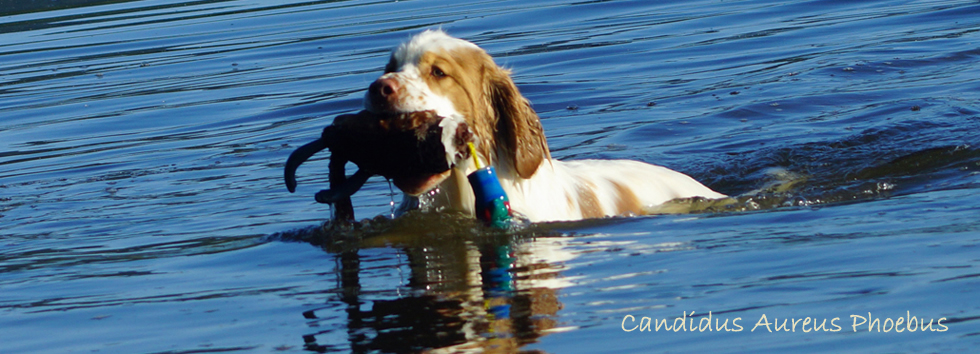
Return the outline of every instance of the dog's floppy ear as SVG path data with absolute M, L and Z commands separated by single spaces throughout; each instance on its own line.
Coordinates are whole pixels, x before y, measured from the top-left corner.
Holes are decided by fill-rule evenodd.
M 520 93 L 510 77 L 509 71 L 500 68 L 491 62 L 485 65 L 485 75 L 486 91 L 496 119 L 496 136 L 499 143 L 503 144 L 505 153 L 513 163 L 513 167 L 520 177 L 525 178 L 531 177 L 545 158 L 550 158 L 550 153 L 541 123 L 537 115 L 531 107 L 529 102 Z

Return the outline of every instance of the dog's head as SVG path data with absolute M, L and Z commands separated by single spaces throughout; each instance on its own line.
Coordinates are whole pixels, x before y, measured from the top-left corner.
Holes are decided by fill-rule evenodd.
M 382 76 L 369 86 L 365 99 L 365 109 L 375 113 L 405 113 L 431 110 L 441 117 L 462 117 L 474 134 L 481 159 L 501 169 L 515 172 L 518 177 L 527 178 L 534 174 L 541 162 L 550 156 L 542 126 L 530 104 L 520 93 L 511 79 L 508 71 L 498 67 L 485 51 L 473 43 L 450 36 L 439 30 L 427 30 L 413 37 L 394 50 Z M 421 179 L 398 187 L 411 194 L 430 189 L 446 178 L 448 173 Z

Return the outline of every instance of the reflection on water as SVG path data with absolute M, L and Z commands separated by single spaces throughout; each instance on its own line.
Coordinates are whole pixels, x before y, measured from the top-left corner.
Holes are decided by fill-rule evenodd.
M 540 224 L 506 233 L 488 229 L 474 220 L 455 214 L 413 211 L 395 220 L 382 216 L 353 223 L 327 223 L 320 227 L 279 234 L 278 240 L 307 242 L 335 256 L 340 281 L 335 292 L 339 295 L 326 301 L 339 301 L 346 306 L 347 344 L 342 344 L 317 339 L 331 330 L 303 336 L 306 349 L 325 353 L 348 345 L 352 352 L 413 352 L 433 349 L 437 352 L 513 352 L 549 333 L 576 329 L 560 326 L 558 311 L 563 308 L 559 290 L 575 284 L 565 272 L 564 262 L 576 258 L 556 229 L 578 229 L 618 223 L 624 219 L 591 220 L 567 223 Z M 852 141 L 873 139 L 866 134 L 851 140 L 824 145 L 814 144 L 767 153 L 782 155 L 807 151 L 809 159 L 783 158 L 792 165 L 767 170 L 765 183 L 757 190 L 720 200 L 692 199 L 676 200 L 648 211 L 655 214 L 722 213 L 810 208 L 887 198 L 914 193 L 924 188 L 937 189 L 930 181 L 944 180 L 943 189 L 963 188 L 948 176 L 980 169 L 980 151 L 966 145 L 931 148 L 888 159 L 866 159 L 865 166 L 843 163 L 857 154 L 840 152 L 856 145 Z M 361 251 L 375 247 L 397 249 L 405 258 L 406 279 L 393 279 L 404 283 L 405 291 L 390 299 L 366 300 L 360 296 Z M 699 247 L 697 243 L 687 244 L 659 244 L 660 251 L 674 251 Z M 627 243 L 609 249 L 641 253 L 642 248 Z M 315 310 L 302 313 L 304 317 L 314 321 L 319 319 Z M 754 162 L 771 166 L 770 159 Z M 789 169 L 814 173 L 809 176 Z
M 347 340 L 351 352 L 411 352 L 434 349 L 438 352 L 513 352 L 548 332 L 557 330 L 557 313 L 562 307 L 557 292 L 569 283 L 561 280 L 561 262 L 572 258 L 560 248 L 561 240 L 535 227 L 516 233 L 505 233 L 490 229 L 471 219 L 452 214 L 412 212 L 395 220 L 380 217 L 342 226 L 327 224 L 323 227 L 280 234 L 280 240 L 308 242 L 334 255 L 337 260 L 339 279 L 336 300 L 346 305 Z M 362 272 L 360 251 L 373 247 L 393 247 L 406 256 L 407 277 L 405 281 L 406 291 L 393 299 L 373 300 L 368 307 L 360 293 Z M 326 331 L 303 336 L 306 350 L 328 352 L 342 345 L 318 341 L 318 336 Z M 316 310 L 303 312 L 305 319 L 318 320 Z

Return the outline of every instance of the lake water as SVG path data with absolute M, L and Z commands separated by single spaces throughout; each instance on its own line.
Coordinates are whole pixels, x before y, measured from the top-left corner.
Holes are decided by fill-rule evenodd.
M 575 353 L 610 352 L 970 352 L 980 346 L 980 14 L 977 1 L 631 1 L 487 1 L 462 4 L 446 1 L 196 1 L 0 1 L 0 353 L 416 352 L 422 350 Z M 680 170 L 737 199 L 726 206 L 697 207 L 688 213 L 535 225 L 513 234 L 494 233 L 453 215 L 413 215 L 390 222 L 391 204 L 400 200 L 381 177 L 372 178 L 353 199 L 358 218 L 376 218 L 352 231 L 320 230 L 331 211 L 311 196 L 326 185 L 326 152 L 302 167 L 298 194 L 286 192 L 281 167 L 291 150 L 315 138 L 335 116 L 359 110 L 364 89 L 381 73 L 391 47 L 425 28 L 440 28 L 485 47 L 513 76 L 541 116 L 555 158 L 632 158 Z

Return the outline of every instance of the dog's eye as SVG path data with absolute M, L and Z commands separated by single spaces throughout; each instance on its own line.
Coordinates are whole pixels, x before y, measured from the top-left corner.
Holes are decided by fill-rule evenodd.
M 446 75 L 441 69 L 435 66 L 433 66 L 431 71 L 431 75 L 435 77 L 440 78 L 445 77 Z

